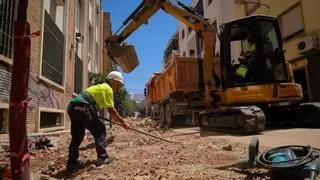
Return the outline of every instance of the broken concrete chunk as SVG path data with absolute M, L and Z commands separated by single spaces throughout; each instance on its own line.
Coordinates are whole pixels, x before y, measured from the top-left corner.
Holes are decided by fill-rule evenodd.
M 231 144 L 227 144 L 227 145 L 222 146 L 222 149 L 228 151 L 232 151 L 232 145 Z

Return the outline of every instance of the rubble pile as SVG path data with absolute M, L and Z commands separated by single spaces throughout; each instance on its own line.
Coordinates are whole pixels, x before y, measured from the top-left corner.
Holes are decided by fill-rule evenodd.
M 158 125 L 157 121 L 156 121 L 152 119 L 147 117 L 148 118 L 145 118 L 141 119 L 140 117 L 134 118 L 136 117 L 129 117 L 131 118 L 126 118 L 126 120 L 130 122 L 130 125 L 135 128 L 149 127 L 150 128 L 156 128 L 157 124 Z
M 54 146 L 51 142 L 51 140 L 47 137 L 40 137 L 42 138 L 38 138 L 31 141 L 29 139 L 29 150 L 45 149 L 54 147 Z
M 215 165 L 228 164 L 245 156 L 247 152 L 247 145 L 231 143 L 225 140 L 215 136 L 203 136 L 199 133 L 192 134 L 175 131 L 158 131 L 153 128 L 153 120 L 147 118 L 138 120 L 133 118 L 128 120 L 133 127 L 141 130 L 152 129 L 152 134 L 161 137 L 174 141 L 170 143 L 135 132 L 125 130 L 119 126 L 108 127 L 108 134 L 109 140 L 107 149 L 109 154 L 117 159 L 111 163 L 98 168 L 95 164 L 96 156 L 94 139 L 90 134 L 86 134 L 83 142 L 80 147 L 80 159 L 85 162 L 85 167 L 79 171 L 74 175 L 73 179 L 133 179 L 137 180 L 150 179 L 160 179 L 164 180 L 185 179 L 245 179 L 248 175 L 237 172 L 228 170 L 218 170 L 213 168 Z M 68 155 L 68 146 L 70 142 L 70 134 L 62 134 L 58 136 L 46 138 L 39 140 L 44 137 L 35 138 L 32 142 L 42 142 L 40 148 L 34 148 L 35 156 L 30 157 L 31 173 L 34 179 L 66 179 L 66 170 L 65 168 Z M 55 146 L 53 147 L 46 147 L 47 143 Z

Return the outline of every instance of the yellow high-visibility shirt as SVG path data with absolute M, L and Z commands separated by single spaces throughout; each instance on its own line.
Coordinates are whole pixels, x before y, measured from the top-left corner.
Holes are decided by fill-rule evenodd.
M 248 51 L 251 52 L 256 51 L 256 47 L 254 42 L 253 44 L 248 44 Z
M 246 77 L 248 70 L 248 68 L 246 66 L 242 65 L 238 67 L 236 71 L 236 75 L 237 75 L 244 78 Z
M 100 84 L 92 86 L 86 89 L 86 92 L 88 92 L 96 102 L 98 107 L 98 108 L 102 109 L 103 108 L 113 108 L 114 106 L 114 96 L 112 88 L 106 83 L 102 83 L 104 84 Z

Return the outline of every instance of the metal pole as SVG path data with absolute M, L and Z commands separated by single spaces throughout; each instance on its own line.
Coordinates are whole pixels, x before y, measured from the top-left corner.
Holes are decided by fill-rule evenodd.
M 174 141 L 170 140 L 157 136 L 143 131 L 130 127 L 129 130 L 132 130 L 148 136 L 162 140 L 167 142 L 174 143 L 172 142 Z M 121 126 L 123 125 L 117 122 L 115 122 L 111 120 L 98 116 L 98 118 L 108 121 L 111 123 Z
M 11 163 L 11 173 L 13 179 L 21 179 L 26 180 L 30 179 L 29 172 L 29 160 L 27 136 L 26 125 L 26 114 L 28 98 L 28 89 L 30 58 L 30 49 L 31 43 L 29 35 L 30 33 L 30 26 L 27 20 L 27 14 L 28 0 L 19 0 L 18 7 L 18 17 L 14 24 L 14 49 L 13 63 L 11 85 L 10 99 L 9 132 L 10 145 L 11 157 L 10 155 Z

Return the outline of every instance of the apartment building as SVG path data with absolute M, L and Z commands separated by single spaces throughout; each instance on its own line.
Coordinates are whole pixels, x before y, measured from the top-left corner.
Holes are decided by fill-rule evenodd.
M 195 8 L 196 12 L 204 17 L 209 19 L 212 24 L 218 29 L 221 24 L 229 21 L 234 18 L 233 7 L 233 1 L 217 0 L 192 0 L 189 6 Z M 197 45 L 196 47 L 197 42 L 196 33 L 189 27 L 182 23 L 180 23 L 179 30 L 179 45 L 180 55 L 190 57 L 197 57 Z M 218 56 L 220 48 L 219 41 L 217 37 L 215 54 Z
M 293 68 L 295 81 L 302 85 L 305 101 L 320 101 L 320 84 L 317 78 L 320 76 L 320 45 L 319 41 L 320 35 L 320 13 L 319 9 L 320 5 L 320 0 L 260 0 L 234 0 L 234 12 L 236 17 L 241 17 L 249 15 L 258 14 L 273 16 L 278 18 L 284 46 L 286 60 L 291 63 Z
M 196 41 L 196 34 L 192 29 L 181 22 L 180 21 L 178 30 L 179 32 L 179 51 L 181 56 L 186 57 L 196 57 L 197 52 Z M 192 2 L 191 0 L 190 6 L 194 8 L 198 14 L 202 15 L 203 17 L 204 13 L 203 4 L 203 0 L 193 0 Z
M 70 99 L 84 88 L 88 86 L 88 72 L 95 72 L 97 73 L 102 72 L 103 68 L 102 60 L 104 59 L 104 33 L 103 28 L 105 24 L 111 22 L 104 22 L 102 8 L 101 0 L 77 0 L 73 1 L 61 0 L 29 0 L 27 12 L 27 20 L 30 24 L 31 32 L 41 31 L 41 36 L 31 38 L 31 59 L 29 80 L 28 95 L 32 98 L 27 110 L 27 132 L 42 132 L 69 128 L 69 121 L 66 109 Z M 17 13 L 17 7 L 18 0 L 1 0 L 0 5 L 1 12 L 0 19 L 0 88 L 0 129 L 1 133 L 8 133 L 8 113 L 10 94 L 10 89 L 12 62 L 13 53 L 12 48 L 12 20 L 14 20 Z
M 165 68 L 168 63 L 170 62 L 172 53 L 179 54 L 179 31 L 176 31 L 169 40 L 167 45 L 164 51 L 164 54 L 162 62 L 162 68 Z

